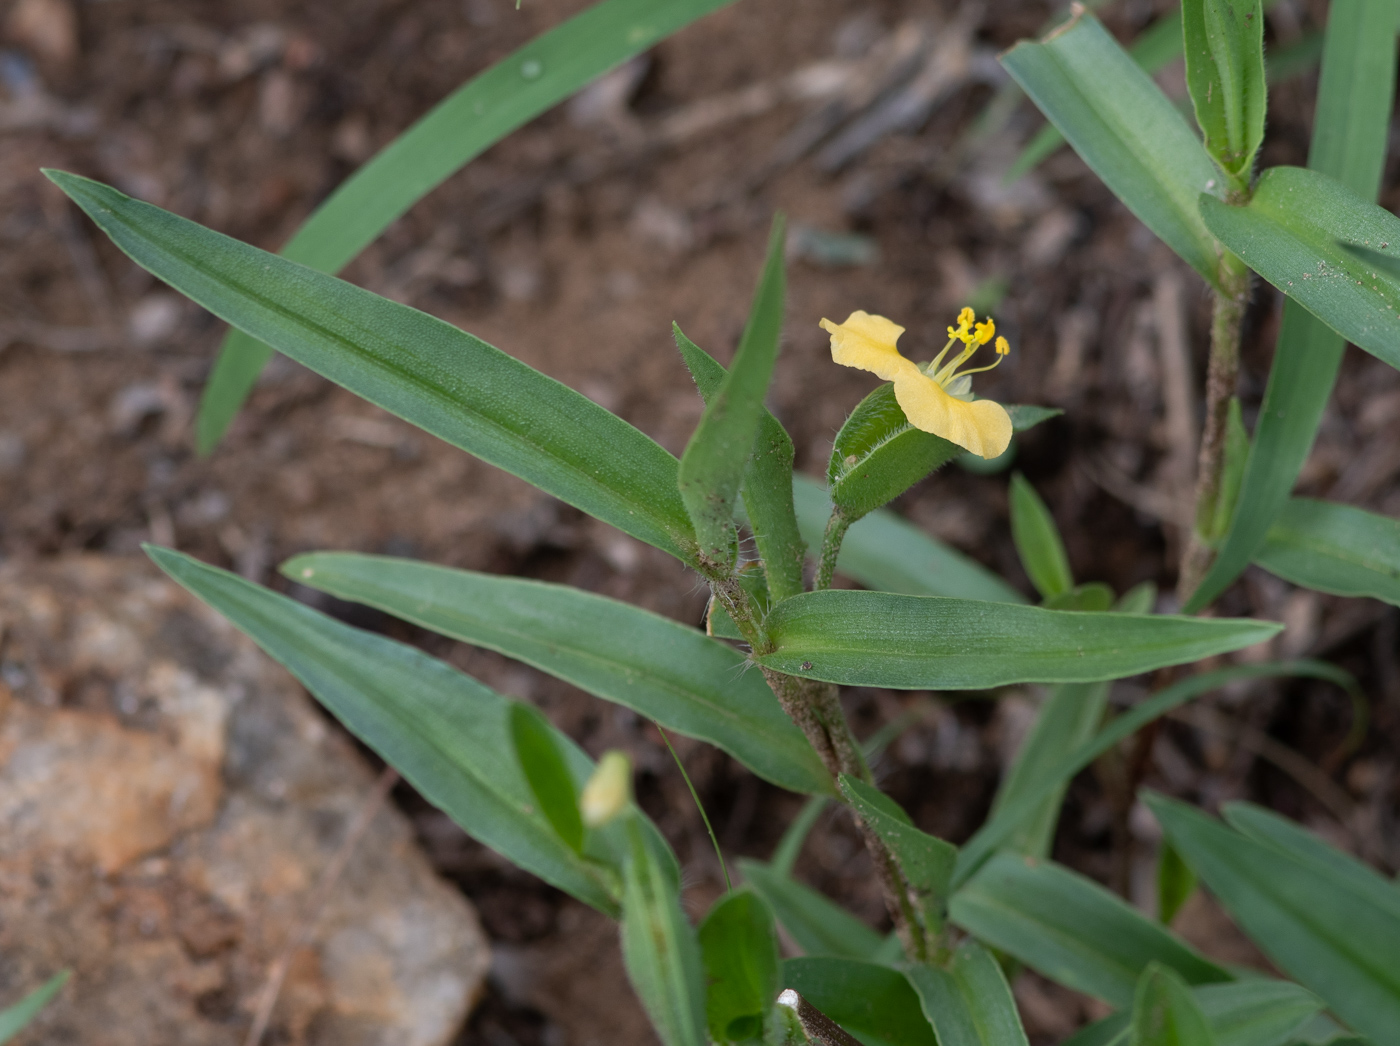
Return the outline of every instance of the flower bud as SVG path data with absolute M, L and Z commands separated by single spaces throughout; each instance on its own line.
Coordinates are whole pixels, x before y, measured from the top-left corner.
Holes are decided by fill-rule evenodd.
M 584 787 L 580 799 L 580 809 L 583 823 L 590 828 L 600 827 L 612 820 L 626 808 L 631 799 L 631 765 L 626 755 L 617 749 L 604 754 L 595 771 Z

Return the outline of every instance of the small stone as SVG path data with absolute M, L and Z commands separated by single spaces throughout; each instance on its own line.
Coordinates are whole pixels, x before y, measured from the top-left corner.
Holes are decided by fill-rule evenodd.
M 63 66 L 70 64 L 79 54 L 78 22 L 75 8 L 66 0 L 17 0 L 5 21 L 5 34 L 39 58 Z

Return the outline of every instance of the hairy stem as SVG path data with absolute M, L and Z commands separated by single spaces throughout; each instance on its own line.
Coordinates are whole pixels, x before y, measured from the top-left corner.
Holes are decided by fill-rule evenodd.
M 1214 559 L 1211 531 L 1221 487 L 1230 399 L 1235 395 L 1238 376 L 1241 327 L 1248 297 L 1249 271 L 1235 255 L 1225 253 L 1220 270 L 1220 288 L 1215 292 L 1206 398 L 1206 412 L 1198 460 L 1194 523 L 1179 572 L 1178 595 L 1184 602 L 1200 583 Z
M 820 591 L 829 588 L 834 574 L 841 546 L 847 530 L 854 521 L 850 518 L 838 507 L 834 507 L 824 533 L 816 577 L 814 581 L 813 590 Z

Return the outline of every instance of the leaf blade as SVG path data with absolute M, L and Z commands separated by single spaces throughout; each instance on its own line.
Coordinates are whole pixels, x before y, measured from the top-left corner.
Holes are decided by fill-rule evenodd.
M 773 913 L 765 901 L 753 891 L 742 890 L 727 895 L 714 905 L 699 928 L 698 935 L 707 980 L 706 1013 L 711 1036 L 716 1042 L 739 1041 L 761 1037 L 765 1018 L 778 994 L 781 968 Z
M 1342 504 L 1293 497 L 1280 512 L 1255 558 L 1256 564 L 1294 584 L 1337 595 L 1367 596 L 1400 606 L 1400 521 Z
M 71 977 L 70 972 L 64 971 L 53 976 L 42 985 L 26 994 L 23 998 L 0 1011 L 0 1044 L 8 1042 L 26 1027 L 63 987 Z
M 834 786 L 812 750 L 757 673 L 746 672 L 742 654 L 694 629 L 631 605 L 566 586 L 439 567 L 410 560 L 345 553 L 313 553 L 290 559 L 282 568 L 287 577 L 337 596 L 375 607 L 448 636 L 505 654 L 658 721 L 665 727 L 715 744 L 767 779 L 795 791 L 834 795 Z
M 902 973 L 884 965 L 851 959 L 806 957 L 786 960 L 783 964 L 784 986 L 797 991 L 820 1010 L 868 1046 L 938 1046 L 933 1030 L 924 1018 L 919 999 Z
M 675 459 L 648 437 L 578 393 L 466 333 L 432 317 L 222 235 L 88 179 L 52 170 L 49 176 L 136 262 L 224 319 L 239 324 L 293 358 L 391 412 L 644 541 L 686 560 L 694 533 L 675 487 Z
M 1022 474 L 1018 472 L 1013 474 L 1009 490 L 1011 521 L 1013 539 L 1022 564 L 1036 589 L 1044 599 L 1051 599 L 1069 591 L 1074 584 L 1066 552 L 1058 530 L 1045 504 Z
M 960 944 L 946 970 L 927 965 L 909 965 L 904 972 L 919 997 L 925 1018 L 935 1030 L 939 1046 L 1027 1046 L 1027 1041 L 1010 988 L 996 960 L 975 940 L 968 939 Z

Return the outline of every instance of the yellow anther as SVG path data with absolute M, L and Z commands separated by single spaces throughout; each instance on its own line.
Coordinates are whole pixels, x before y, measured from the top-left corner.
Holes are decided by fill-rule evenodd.
M 1008 340 L 1004 337 L 997 337 L 995 345 L 995 349 L 998 355 L 1003 356 L 1008 355 L 1010 350 Z
M 970 328 L 975 322 L 975 313 L 971 307 L 964 307 L 961 311 L 958 318 L 959 325 L 964 328 Z
M 995 322 L 989 316 L 984 323 L 980 323 L 976 325 L 976 340 L 978 345 L 984 345 L 991 341 L 995 333 Z

